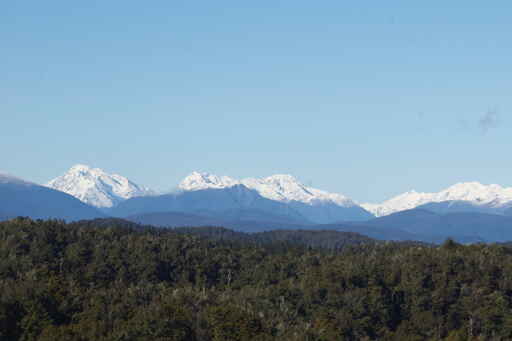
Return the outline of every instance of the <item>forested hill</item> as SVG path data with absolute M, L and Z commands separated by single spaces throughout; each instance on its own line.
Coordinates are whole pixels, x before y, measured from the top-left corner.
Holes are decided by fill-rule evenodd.
M 146 229 L 103 221 L 102 227 L 90 222 L 68 224 L 58 221 L 34 221 L 27 219 L 15 219 L 0 224 L 0 340 L 283 340 L 512 340 L 512 250 L 504 245 L 478 245 L 464 246 L 448 241 L 439 247 L 424 246 L 417 244 L 358 242 L 346 247 L 325 249 L 282 242 L 296 237 L 293 230 L 289 236 L 279 235 L 281 240 L 259 243 L 241 238 L 213 238 L 214 230 L 195 231 Z
M 378 242 L 378 241 L 354 232 L 343 232 L 328 230 L 319 231 L 299 230 L 279 230 L 254 233 L 248 233 L 238 232 L 223 228 L 215 227 L 194 227 L 190 228 L 178 228 L 174 229 L 175 232 L 195 235 L 215 241 L 234 242 L 242 242 L 248 245 L 252 244 L 257 245 L 269 245 L 274 247 L 278 246 L 291 245 L 308 247 L 312 248 L 335 249 L 341 249 L 348 246 L 352 246 Z
M 141 231 L 151 231 L 157 234 L 165 234 L 172 233 L 185 234 L 207 239 L 213 241 L 228 243 L 240 243 L 257 246 L 270 245 L 274 248 L 278 247 L 297 246 L 338 250 L 350 246 L 381 242 L 376 240 L 355 232 L 345 232 L 330 230 L 279 230 L 251 233 L 241 232 L 217 226 L 186 227 L 172 228 L 159 228 L 149 225 L 143 225 L 127 220 L 116 218 L 100 218 L 92 220 L 85 220 L 70 224 L 71 227 L 108 227 L 113 226 L 131 229 Z M 415 244 L 422 244 L 420 241 Z

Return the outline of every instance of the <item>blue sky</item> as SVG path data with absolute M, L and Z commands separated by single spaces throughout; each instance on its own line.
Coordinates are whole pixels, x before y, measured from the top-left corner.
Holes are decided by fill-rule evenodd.
M 171 188 L 192 170 L 242 177 L 289 173 L 316 187 L 345 194 L 359 201 L 379 201 L 407 190 L 436 191 L 459 181 L 478 181 L 512 186 L 511 170 L 512 48 L 512 4 L 508 1 L 437 1 L 423 2 L 397 1 L 375 2 L 370 6 L 344 1 L 257 1 L 253 2 L 229 1 L 150 1 L 88 1 L 80 4 L 67 1 L 10 1 L 0 4 L 0 146 L 2 170 L 41 183 L 59 175 L 76 163 L 84 163 L 127 176 L 135 181 L 159 189 Z

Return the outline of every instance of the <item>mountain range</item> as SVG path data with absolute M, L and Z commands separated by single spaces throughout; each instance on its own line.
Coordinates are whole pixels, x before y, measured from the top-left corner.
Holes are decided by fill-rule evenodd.
M 406 240 L 410 239 L 434 242 L 450 237 L 467 242 L 512 240 L 512 199 L 512 189 L 496 185 L 485 185 L 475 182 L 459 183 L 437 193 L 421 193 L 414 191 L 405 193 L 379 204 L 359 204 L 346 196 L 317 189 L 305 185 L 290 175 L 275 175 L 263 178 L 250 178 L 239 180 L 226 176 L 218 176 L 207 173 L 193 172 L 179 183 L 173 192 L 162 194 L 137 184 L 122 176 L 84 165 L 75 165 L 64 174 L 42 186 L 0 172 L 0 221 L 21 215 L 35 218 L 54 218 L 70 220 L 90 219 L 110 216 L 123 218 L 139 223 L 160 226 L 220 226 L 251 232 L 285 229 L 330 229 L 342 231 L 358 232 L 379 239 Z
M 421 193 L 414 191 L 407 192 L 390 199 L 380 204 L 364 204 L 360 205 L 378 217 L 388 215 L 397 212 L 420 207 L 438 210 L 445 212 L 473 211 L 497 214 L 504 214 L 508 209 L 512 208 L 512 188 L 506 188 L 499 185 L 484 185 L 477 182 L 468 182 L 464 183 L 459 183 L 437 193 Z
M 309 222 L 318 223 L 326 223 L 343 220 L 363 220 L 372 219 L 372 215 L 352 200 L 341 194 L 335 194 L 306 186 L 290 175 L 275 175 L 261 179 L 253 178 L 238 180 L 225 176 L 221 177 L 206 173 L 193 172 L 182 181 L 178 187 L 183 193 L 210 190 L 226 190 L 236 187 L 244 188 L 268 200 L 284 204 L 289 210 L 297 213 Z
M 319 223 L 324 223 L 342 220 L 365 220 L 415 208 L 423 208 L 443 213 L 456 212 L 477 212 L 493 214 L 512 215 L 512 189 L 498 185 L 486 185 L 475 182 L 458 183 L 437 193 L 428 193 L 412 191 L 404 193 L 378 204 L 368 203 L 360 204 L 344 195 L 325 191 L 306 186 L 290 175 L 275 175 L 264 178 L 250 178 L 239 180 L 226 176 L 219 176 L 207 173 L 193 172 L 177 185 L 177 191 L 163 195 L 178 195 L 182 193 L 214 189 L 225 190 L 237 186 L 243 186 L 258 193 L 261 197 L 275 201 L 285 203 L 307 219 Z M 132 198 L 147 196 L 157 196 L 157 192 L 135 183 L 120 175 L 108 173 L 98 168 L 94 168 L 84 165 L 75 165 L 64 174 L 48 182 L 46 186 L 72 195 L 85 203 L 107 211 Z
M 206 173 L 193 172 L 182 181 L 174 192 L 160 195 L 144 186 L 138 185 L 119 175 L 109 174 L 100 169 L 76 164 L 63 175 L 49 182 L 46 186 L 72 195 L 86 203 L 101 209 L 108 214 L 121 217 L 129 215 L 164 211 L 198 213 L 212 212 L 219 213 L 236 210 L 251 210 L 269 215 L 286 217 L 289 222 L 327 223 L 342 220 L 366 220 L 374 216 L 345 196 L 331 193 L 306 186 L 290 175 L 276 175 L 261 179 L 253 178 L 238 180 L 225 176 L 218 176 Z

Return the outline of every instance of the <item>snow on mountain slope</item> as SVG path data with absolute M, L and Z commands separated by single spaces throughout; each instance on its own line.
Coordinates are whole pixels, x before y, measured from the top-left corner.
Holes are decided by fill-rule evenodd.
M 434 193 L 420 193 L 413 190 L 402 194 L 388 200 L 380 204 L 375 204 L 367 203 L 361 204 L 361 206 L 378 217 L 385 216 L 397 212 L 412 209 L 419 206 L 433 201 Z
M 415 191 L 407 192 L 386 201 L 380 204 L 361 204 L 362 207 L 379 217 L 406 210 L 430 203 L 437 203 L 451 201 L 460 201 L 467 202 L 476 206 L 484 206 L 498 209 L 510 205 L 512 201 L 512 188 L 507 188 L 496 184 L 486 185 L 476 182 L 458 183 L 438 193 L 420 193 Z
M 241 183 L 248 187 L 256 190 L 263 196 L 274 200 L 286 202 L 296 201 L 312 205 L 323 202 L 331 202 L 344 207 L 349 207 L 357 205 L 352 200 L 340 194 L 331 193 L 302 185 L 297 179 L 290 175 L 274 175 L 263 179 L 259 179 L 251 178 L 242 180 Z
M 307 221 L 321 224 L 338 222 L 343 221 L 358 221 L 371 219 L 375 217 L 350 199 L 340 194 L 335 194 L 302 185 L 295 177 L 288 175 L 275 175 L 265 178 L 260 179 L 250 178 L 241 180 L 237 180 L 226 176 L 221 177 L 205 173 L 194 172 L 188 176 L 177 187 L 185 193 L 190 192 L 209 190 L 230 190 L 237 187 L 244 188 L 258 194 L 259 196 L 268 200 L 285 205 L 288 209 L 298 213 Z
M 98 168 L 94 168 L 84 165 L 74 165 L 67 173 L 52 180 L 46 186 L 69 194 L 90 205 L 101 208 L 106 208 L 111 207 L 124 200 L 134 197 L 154 194 L 154 192 L 147 188 L 136 184 L 124 177 L 116 174 L 109 174 Z
M 241 183 L 236 180 L 229 177 L 225 176 L 220 177 L 212 174 L 196 172 L 193 172 L 183 180 L 179 185 L 179 189 L 186 191 L 191 191 L 209 189 L 217 189 L 228 188 Z
M 282 202 L 291 202 L 295 201 L 311 205 L 326 203 L 333 203 L 339 206 L 346 207 L 358 206 L 354 201 L 340 194 L 330 193 L 303 185 L 297 179 L 290 175 L 275 175 L 261 179 L 253 178 L 238 180 L 225 176 L 221 177 L 207 173 L 193 172 L 188 176 L 179 184 L 178 188 L 185 191 L 191 191 L 207 189 L 217 189 L 228 188 L 240 184 L 255 190 L 262 196 L 269 199 Z

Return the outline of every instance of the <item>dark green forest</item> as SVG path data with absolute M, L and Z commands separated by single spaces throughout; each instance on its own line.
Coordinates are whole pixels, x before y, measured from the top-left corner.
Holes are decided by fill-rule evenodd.
M 353 233 L 281 231 L 250 235 L 217 228 L 156 229 L 114 220 L 88 221 L 67 224 L 61 221 L 34 221 L 23 217 L 0 223 L 0 340 L 286 340 L 512 340 L 512 249 L 506 245 L 461 245 L 449 240 L 440 246 L 412 243 L 382 243 Z

